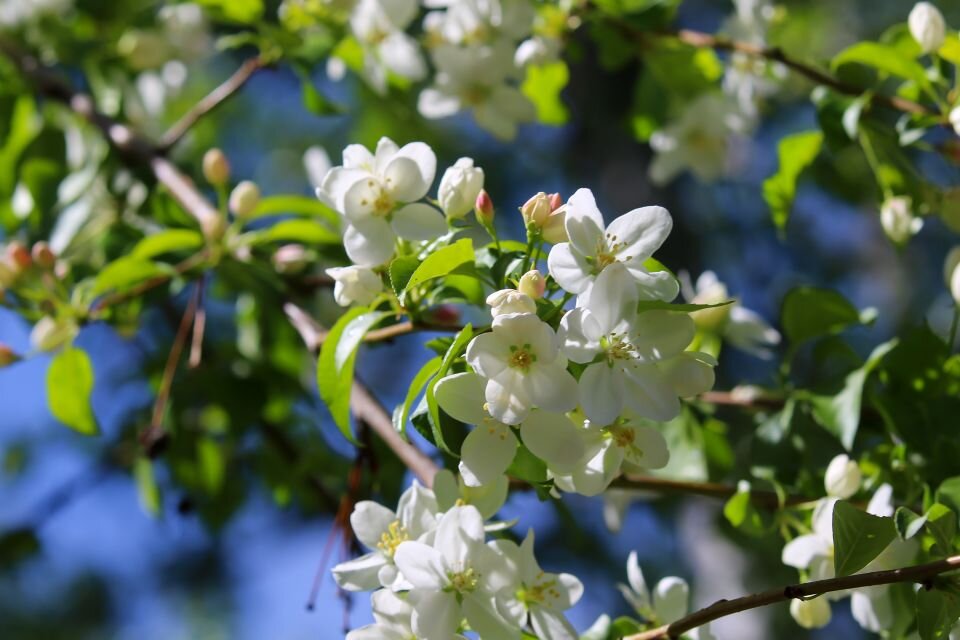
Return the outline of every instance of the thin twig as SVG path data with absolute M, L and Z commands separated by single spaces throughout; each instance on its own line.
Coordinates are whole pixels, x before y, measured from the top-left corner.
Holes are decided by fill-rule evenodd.
M 828 593 L 872 586 L 900 583 L 923 583 L 938 575 L 960 569 L 960 556 L 953 556 L 921 565 L 891 570 L 863 573 L 850 576 L 814 581 L 771 590 L 730 600 L 722 600 L 670 624 L 626 637 L 622 640 L 656 640 L 680 637 L 684 633 L 717 619 L 744 611 L 794 599 L 806 599 Z
M 191 348 L 188 360 L 189 368 L 194 369 L 200 366 L 202 358 L 202 349 L 206 320 L 206 311 L 204 301 L 205 280 L 201 277 L 197 282 L 197 297 L 198 301 L 193 324 L 193 334 L 191 344 Z
M 167 151 L 178 143 L 203 117 L 216 109 L 242 88 L 253 75 L 266 65 L 262 57 L 258 56 L 247 60 L 226 80 L 193 106 L 190 110 L 165 132 L 160 140 L 159 147 L 162 151 Z
M 175 278 L 183 275 L 205 262 L 207 258 L 207 250 L 204 249 L 174 266 L 172 272 L 158 275 L 141 282 L 127 290 L 99 298 L 90 308 L 91 314 L 135 299 L 152 290 L 169 282 Z
M 738 493 L 738 487 L 719 483 L 676 480 L 652 476 L 630 475 L 624 475 L 614 480 L 611 486 L 615 488 L 660 493 L 675 493 L 691 495 L 697 495 L 721 499 L 727 499 Z M 750 489 L 751 502 L 758 506 L 773 510 L 781 507 L 805 503 L 812 499 L 794 495 L 784 495 L 781 503 L 781 497 L 774 491 Z

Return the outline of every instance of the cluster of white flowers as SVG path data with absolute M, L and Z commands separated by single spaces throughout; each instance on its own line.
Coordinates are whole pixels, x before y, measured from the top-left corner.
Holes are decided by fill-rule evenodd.
M 825 473 L 825 486 L 828 496 L 818 501 L 813 509 L 811 531 L 792 540 L 783 548 L 782 557 L 784 564 L 802 570 L 810 580 L 834 578 L 833 510 L 838 500 L 851 497 L 860 490 L 861 473 L 857 464 L 845 455 L 840 455 L 832 460 Z M 830 602 L 850 597 L 852 615 L 863 629 L 877 633 L 890 628 L 893 622 L 893 607 L 888 584 L 826 594 L 816 599 L 791 601 L 790 612 L 798 624 L 806 628 L 819 628 L 828 624 L 832 616 Z M 903 567 L 913 561 L 919 548 L 916 540 L 902 540 L 896 537 L 887 548 L 859 572 L 878 571 Z M 873 515 L 889 517 L 893 515 L 892 486 L 883 483 L 875 492 L 868 504 L 867 512 Z
M 649 624 L 655 626 L 669 624 L 686 616 L 689 610 L 689 586 L 682 578 L 671 576 L 661 579 L 654 587 L 651 593 L 638 562 L 637 552 L 633 551 L 628 555 L 627 568 L 628 584 L 617 584 L 619 589 L 626 600 L 640 617 Z M 714 640 L 709 624 L 705 624 L 684 635 L 695 640 Z
M 358 503 L 349 520 L 357 537 L 370 551 L 367 555 L 336 566 L 333 571 L 337 584 L 350 591 L 373 591 L 371 601 L 375 623 L 350 632 L 346 640 L 371 640 L 419 638 L 425 640 L 452 640 L 468 630 L 487 640 L 520 639 L 522 629 L 531 627 L 540 639 L 575 640 L 578 635 L 562 613 L 579 601 L 584 588 L 579 580 L 568 573 L 555 574 L 542 571 L 534 555 L 534 538 L 531 530 L 520 545 L 506 539 L 486 541 L 485 517 L 491 515 L 451 493 L 452 476 L 447 472 L 436 479 L 445 486 L 434 492 L 415 483 L 402 495 L 396 513 L 370 500 Z M 501 528 L 499 523 L 486 528 Z

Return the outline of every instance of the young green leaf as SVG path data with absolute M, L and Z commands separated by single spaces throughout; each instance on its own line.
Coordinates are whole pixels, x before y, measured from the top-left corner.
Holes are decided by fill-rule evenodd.
M 249 232 L 245 235 L 253 245 L 258 245 L 273 242 L 294 242 L 308 244 L 340 244 L 341 240 L 340 235 L 324 225 L 309 219 L 291 219 L 278 222 L 267 229 Z
M 784 298 L 781 313 L 781 323 L 787 338 L 794 347 L 807 340 L 838 333 L 849 326 L 861 323 L 861 315 L 855 307 L 840 294 L 833 290 L 802 286 L 790 290 Z
M 823 140 L 823 133 L 819 131 L 809 131 L 794 134 L 783 138 L 778 145 L 779 168 L 777 173 L 765 180 L 763 184 L 763 196 L 771 211 L 772 220 L 779 230 L 784 230 L 789 218 L 796 192 L 797 181 L 804 169 L 813 163 L 819 153 Z
M 437 373 L 441 366 L 443 361 L 442 357 L 437 356 L 426 362 L 410 383 L 404 402 L 396 407 L 392 416 L 395 429 L 406 438 L 406 427 L 413 402 L 418 397 L 432 377 Z
M 153 466 L 151 460 L 145 457 L 138 457 L 134 463 L 133 474 L 137 487 L 139 500 L 142 508 L 147 514 L 155 517 L 159 515 L 161 510 L 161 492 L 155 478 Z
M 204 240 L 200 232 L 189 229 L 166 229 L 155 234 L 149 235 L 143 238 L 136 244 L 131 253 L 132 257 L 149 260 L 163 254 L 183 251 L 193 251 L 203 246 Z
M 834 562 L 836 576 L 851 575 L 862 569 L 879 555 L 893 540 L 897 534 L 893 518 L 873 516 L 844 501 L 840 501 L 835 504 L 833 516 Z
M 92 294 L 96 296 L 112 291 L 123 291 L 155 277 L 171 274 L 172 268 L 167 265 L 155 262 L 136 256 L 124 256 L 106 265 L 95 278 L 92 289 Z
M 532 101 L 536 108 L 538 121 L 543 124 L 552 125 L 561 125 L 567 122 L 568 116 L 567 110 L 561 99 L 560 94 L 569 81 L 569 71 L 565 62 L 561 60 L 542 65 L 532 65 L 527 68 L 526 77 L 521 88 L 524 94 Z
M 427 386 L 424 398 L 427 406 L 429 418 L 435 444 L 443 451 L 453 454 L 443 434 L 441 420 L 440 409 L 435 397 L 435 386 L 448 372 L 456 359 L 466 347 L 473 336 L 473 330 L 472 325 L 468 324 L 456 335 L 444 357 L 436 374 Z
M 99 428 L 90 403 L 94 382 L 94 372 L 88 355 L 81 349 L 67 347 L 54 356 L 47 373 L 46 382 L 50 411 L 55 417 L 69 427 L 85 435 L 98 435 Z
M 338 213 L 315 198 L 301 195 L 276 195 L 262 198 L 248 220 L 275 215 L 294 215 L 309 218 L 315 218 L 323 222 L 331 229 L 339 229 L 340 223 L 340 217 Z
M 960 616 L 960 598 L 956 594 L 941 590 L 921 588 L 917 592 L 916 606 L 917 620 L 917 629 L 921 640 L 943 640 L 947 638 L 952 628 Z
M 412 288 L 429 280 L 441 277 L 454 272 L 457 268 L 474 262 L 474 253 L 472 239 L 464 238 L 429 255 L 419 266 L 410 277 L 404 289 L 404 294 Z

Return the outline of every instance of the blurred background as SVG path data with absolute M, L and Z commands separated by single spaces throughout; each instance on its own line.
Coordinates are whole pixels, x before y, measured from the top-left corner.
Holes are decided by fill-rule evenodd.
M 141 424 L 153 404 L 153 379 L 142 372 L 164 361 L 176 322 L 157 311 L 129 336 L 100 325 L 84 328 L 77 342 L 92 355 L 97 378 L 93 405 L 104 434 L 86 439 L 58 425 L 46 408 L 44 377 L 49 358 L 41 354 L 0 371 L 0 533 L 0 637 L 12 639 L 100 638 L 150 640 L 238 638 L 333 639 L 370 620 L 368 597 L 339 595 L 328 571 L 343 549 L 329 508 L 300 499 L 257 460 L 227 466 L 221 500 L 207 504 L 173 481 L 177 471 L 158 466 L 158 513 L 148 514 L 128 471 L 115 464 L 112 447 L 130 425 Z M 638 206 L 660 203 L 673 213 L 675 230 L 657 257 L 674 270 L 714 270 L 744 304 L 775 323 L 783 292 L 800 282 L 836 288 L 859 306 L 884 310 L 875 326 L 857 330 L 854 339 L 866 352 L 901 326 L 927 318 L 937 327 L 947 324 L 950 306 L 940 279 L 942 259 L 953 241 L 938 219 L 929 219 L 917 238 L 900 251 L 885 238 L 877 217 L 879 195 L 871 185 L 838 193 L 818 174 L 803 182 L 785 236 L 778 236 L 761 195 L 761 182 L 777 169 L 776 142 L 785 135 L 810 128 L 817 117 L 808 99 L 809 85 L 791 79 L 767 107 L 757 133 L 732 145 L 727 177 L 706 185 L 686 174 L 660 189 L 646 178 L 651 151 L 632 137 L 627 124 L 633 100 L 632 68 L 612 73 L 601 68 L 588 38 L 579 38 L 564 98 L 571 114 L 563 127 L 525 125 L 513 143 L 500 143 L 463 116 L 432 123 L 418 118 L 412 101 L 381 100 L 353 76 L 334 83 L 318 68 L 311 77 L 323 94 L 346 108 L 342 115 L 315 116 L 303 107 L 300 78 L 287 68 L 263 70 L 190 142 L 195 149 L 218 144 L 231 160 L 235 177 L 255 180 L 266 193 L 312 193 L 302 157 L 308 146 L 320 146 L 337 165 L 341 148 L 351 142 L 373 143 L 383 134 L 402 142 L 422 139 L 436 149 L 441 168 L 468 154 L 485 170 L 502 237 L 520 237 L 523 228 L 516 208 L 538 190 L 569 196 L 578 187 L 591 187 L 608 219 Z M 626 614 L 629 609 L 613 585 L 624 580 L 626 555 L 635 549 L 650 583 L 669 574 L 691 580 L 694 606 L 795 580 L 795 573 L 781 565 L 777 539 L 743 539 L 726 524 L 720 501 L 652 497 L 632 503 L 620 534 L 611 534 L 604 525 L 601 500 L 567 496 L 558 507 L 521 493 L 512 497 L 502 515 L 537 530 L 538 554 L 545 569 L 571 571 L 585 582 L 586 594 L 569 616 L 582 632 L 601 614 Z M 913 3 L 905 0 L 810 0 L 786 3 L 792 54 L 818 61 L 905 18 Z M 210 399 L 229 419 L 198 403 L 182 410 L 200 412 L 211 429 L 230 422 L 262 398 L 244 372 L 208 357 L 203 369 L 179 379 L 174 393 Z M 295 428 L 295 444 L 320 473 L 345 476 L 352 454 L 315 397 L 293 395 L 283 419 Z M 402 400 L 408 379 L 431 355 L 416 336 L 362 350 L 357 372 L 389 408 Z M 733 616 L 713 626 L 719 639 L 860 637 L 846 603 L 835 606 L 831 626 L 808 634 L 790 620 L 784 605 Z M 167 109 L 179 113 L 237 67 L 238 54 L 219 53 L 191 65 L 185 87 Z M 733 350 L 723 351 L 716 388 L 727 389 L 740 382 L 775 385 L 776 365 Z M 729 2 L 694 0 L 683 3 L 678 24 L 714 33 L 732 11 Z M 210 342 L 232 344 L 243 329 L 230 299 L 208 298 Z M 0 308 L 0 340 L 19 352 L 29 352 L 29 324 Z M 957 183 L 957 168 L 932 158 L 922 169 L 937 184 Z M 860 159 L 841 168 L 853 184 L 870 185 Z M 388 504 L 409 479 L 393 472 L 383 500 Z M 338 311 L 324 291 L 313 302 L 330 319 Z M 238 437 L 232 452 L 240 461 L 255 444 Z M 942 2 L 949 23 L 960 24 L 960 10 Z M 309 384 L 311 373 L 297 364 L 291 367 Z

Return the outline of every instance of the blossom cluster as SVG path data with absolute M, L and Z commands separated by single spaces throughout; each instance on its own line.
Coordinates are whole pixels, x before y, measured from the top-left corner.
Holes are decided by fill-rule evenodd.
M 457 494 L 451 474 L 440 472 L 436 492 L 415 483 L 401 496 L 396 513 L 371 500 L 358 503 L 350 517 L 351 525 L 360 542 L 371 551 L 364 556 L 338 565 L 332 570 L 339 586 L 350 591 L 373 591 L 371 602 L 375 623 L 350 632 L 347 640 L 401 639 L 414 637 L 426 640 L 449 640 L 468 630 L 487 640 L 520 639 L 522 630 L 530 626 L 540 639 L 575 640 L 578 636 L 563 613 L 580 599 L 583 589 L 581 582 L 571 574 L 543 572 L 534 555 L 534 534 L 530 530 L 520 545 L 506 538 L 487 541 L 484 519 L 491 514 L 468 502 L 470 494 Z M 500 505 L 486 503 L 487 509 L 497 510 Z M 491 524 L 486 529 L 499 529 L 501 525 Z

